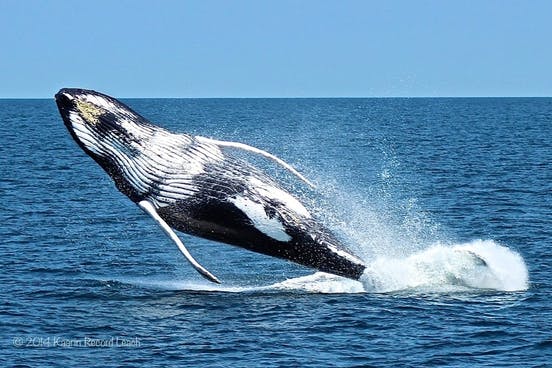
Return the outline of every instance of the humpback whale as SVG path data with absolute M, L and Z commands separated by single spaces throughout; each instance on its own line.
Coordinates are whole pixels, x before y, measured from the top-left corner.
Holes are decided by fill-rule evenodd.
M 194 268 L 204 277 L 212 282 L 221 283 L 218 279 L 194 259 L 174 230 L 247 249 L 252 251 L 287 260 L 325 272 L 358 280 L 365 269 L 363 261 L 340 242 L 332 232 L 320 223 L 300 201 L 266 173 L 231 152 L 231 148 L 248 151 L 277 162 L 307 184 L 313 186 L 311 182 L 284 161 L 265 151 L 242 143 L 224 141 L 186 134 L 177 134 L 153 124 L 115 98 L 91 90 L 63 88 L 54 97 L 65 125 L 72 137 L 81 148 L 104 169 L 114 182 L 117 189 L 153 218 L 171 239 Z

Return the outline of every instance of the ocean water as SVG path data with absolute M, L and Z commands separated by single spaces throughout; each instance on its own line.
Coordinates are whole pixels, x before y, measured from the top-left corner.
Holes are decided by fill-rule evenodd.
M 2 366 L 229 366 L 336 367 L 385 366 L 552 366 L 552 98 L 417 99 L 137 99 L 124 101 L 146 118 L 171 130 L 246 143 L 268 151 L 291 163 L 318 186 L 311 191 L 277 166 L 258 157 L 236 152 L 275 176 L 366 261 L 368 267 L 360 282 L 324 274 L 287 262 L 179 233 L 195 258 L 224 282 L 217 286 L 201 278 L 153 221 L 115 189 L 107 175 L 71 140 L 52 100 L 0 100 L 0 239 L 0 360 Z

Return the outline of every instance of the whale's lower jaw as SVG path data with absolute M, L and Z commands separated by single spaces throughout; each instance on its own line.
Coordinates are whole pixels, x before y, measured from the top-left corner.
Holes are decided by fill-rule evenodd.
M 229 217 L 224 207 L 215 209 L 225 221 L 221 222 L 214 222 L 212 216 L 207 220 L 202 220 L 200 216 L 188 217 L 181 208 L 170 206 L 159 209 L 159 214 L 176 230 L 196 236 L 240 247 L 258 253 L 287 260 L 321 271 L 356 280 L 360 278 L 365 269 L 364 263 L 345 248 L 329 231 L 313 221 L 309 224 L 286 230 L 290 235 L 290 239 L 286 241 L 277 240 L 260 231 L 246 221 L 234 216 L 232 221 L 228 221 Z M 309 230 L 300 230 L 304 228 Z

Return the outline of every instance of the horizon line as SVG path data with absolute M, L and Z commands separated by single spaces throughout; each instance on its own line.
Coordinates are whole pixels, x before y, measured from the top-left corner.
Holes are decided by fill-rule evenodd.
M 552 95 L 500 95 L 492 95 L 440 96 L 401 96 L 396 96 L 234 96 L 226 96 L 222 97 L 208 96 L 203 96 L 193 97 L 189 96 L 175 97 L 166 96 L 160 97 L 115 97 L 118 99 L 418 99 L 441 98 L 445 99 L 464 98 L 551 98 Z M 54 99 L 54 96 L 50 97 L 6 97 L 0 96 L 0 100 L 45 100 Z

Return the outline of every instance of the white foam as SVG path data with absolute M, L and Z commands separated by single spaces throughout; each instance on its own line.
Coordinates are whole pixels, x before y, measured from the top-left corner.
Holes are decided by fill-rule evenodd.
M 491 289 L 505 291 L 525 290 L 528 286 L 528 273 L 523 259 L 515 252 L 490 240 L 484 241 L 478 240 L 468 243 L 448 246 L 437 244 L 405 258 L 394 258 L 380 257 L 369 264 L 361 279 L 367 288 L 379 292 L 386 292 L 410 289 L 423 289 L 427 291 L 445 291 L 465 289 Z

